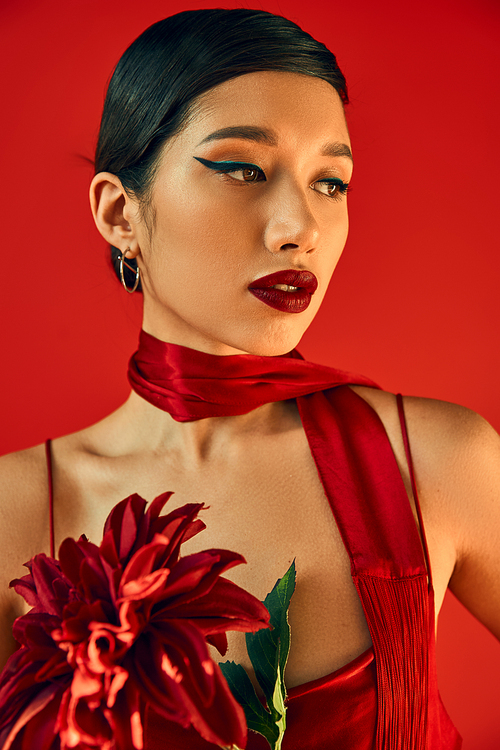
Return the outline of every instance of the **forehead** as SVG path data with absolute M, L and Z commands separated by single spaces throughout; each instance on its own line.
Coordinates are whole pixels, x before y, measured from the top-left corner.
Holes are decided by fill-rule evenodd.
M 303 145 L 304 139 L 313 147 L 315 142 L 338 141 L 349 144 L 349 137 L 342 103 L 338 94 L 330 84 L 316 77 L 287 72 L 264 71 L 242 75 L 218 85 L 199 97 L 192 109 L 188 123 L 182 134 L 197 145 L 211 133 L 221 129 L 240 126 L 254 126 L 274 133 L 274 143 L 269 141 L 268 145 Z

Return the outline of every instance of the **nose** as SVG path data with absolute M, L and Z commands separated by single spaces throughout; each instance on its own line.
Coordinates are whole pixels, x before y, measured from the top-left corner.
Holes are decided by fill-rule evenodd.
M 317 221 L 309 205 L 307 194 L 300 186 L 282 185 L 282 190 L 277 191 L 268 204 L 270 211 L 264 234 L 264 243 L 267 250 L 273 253 L 279 253 L 283 251 L 313 252 L 318 246 L 320 231 Z

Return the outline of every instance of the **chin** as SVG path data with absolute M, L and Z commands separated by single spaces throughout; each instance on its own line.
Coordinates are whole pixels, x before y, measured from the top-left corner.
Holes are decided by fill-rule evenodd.
M 300 339 L 290 344 L 280 344 L 276 342 L 268 341 L 270 342 L 263 342 L 258 346 L 252 348 L 252 350 L 248 350 L 247 353 L 259 356 L 275 357 L 287 354 L 297 346 L 300 340 Z
M 226 341 L 228 345 L 242 353 L 252 354 L 258 356 L 266 356 L 270 357 L 283 355 L 288 353 L 298 345 L 307 327 L 302 325 L 299 330 L 290 330 L 290 325 L 283 325 L 278 327 L 274 326 L 263 333 L 249 332 L 245 332 L 247 335 L 238 336 L 238 340 Z

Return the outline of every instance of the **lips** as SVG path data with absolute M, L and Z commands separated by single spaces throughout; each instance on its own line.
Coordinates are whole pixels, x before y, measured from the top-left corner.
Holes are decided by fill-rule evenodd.
M 297 313 L 304 311 L 309 306 L 312 296 L 317 289 L 318 283 L 315 275 L 310 271 L 291 270 L 279 271 L 256 280 L 249 285 L 248 289 L 257 298 L 269 306 L 284 312 Z M 292 289 L 285 288 L 292 287 Z

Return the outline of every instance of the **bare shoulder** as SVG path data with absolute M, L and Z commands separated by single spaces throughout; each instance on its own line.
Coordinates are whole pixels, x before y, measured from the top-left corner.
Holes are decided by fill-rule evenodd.
M 426 524 L 437 548 L 442 541 L 453 546 L 454 563 L 448 586 L 469 610 L 500 639 L 500 436 L 486 420 L 470 409 L 449 402 L 417 397 L 404 397 L 404 408 L 418 491 Z M 362 387 L 354 387 L 355 391 L 375 409 L 384 423 L 391 439 L 390 429 L 395 431 L 398 419 L 394 395 Z
M 0 457 L 0 478 L 2 482 L 2 492 L 17 491 L 24 488 L 26 492 L 36 490 L 40 488 L 42 482 L 46 482 L 47 478 L 45 452 L 45 446 L 42 444 L 27 449 L 5 455 Z M 21 485 L 18 483 L 22 480 Z
M 500 491 L 500 436 L 486 420 L 472 410 L 456 404 L 427 398 L 404 396 L 404 409 L 417 483 L 427 495 L 440 496 L 446 504 L 450 524 L 454 518 L 466 518 L 484 505 L 490 503 L 493 496 Z M 369 388 L 355 386 L 354 390 L 374 408 L 389 431 L 399 429 L 396 401 L 393 394 Z M 467 534 L 467 529 L 462 529 L 462 534 Z M 462 541 L 466 546 L 467 542 L 463 537 Z
M 465 407 L 449 402 L 428 398 L 409 396 L 404 396 L 404 409 L 408 429 L 412 434 L 412 447 L 419 452 L 428 450 L 435 459 L 443 458 L 448 451 L 451 458 L 455 456 L 457 451 L 465 452 L 469 457 L 476 456 L 476 451 L 487 454 L 498 451 L 500 443 L 500 437 L 487 421 L 477 413 Z M 361 386 L 350 386 L 353 390 L 372 406 L 384 423 L 393 424 L 399 421 L 394 394 L 372 388 Z M 435 452 L 436 448 L 440 449 L 437 456 Z
M 0 533 L 1 537 L 0 554 L 5 554 L 7 547 L 11 555 L 18 549 L 23 552 L 32 542 L 39 546 L 49 539 L 49 528 L 40 525 L 41 519 L 48 520 L 48 479 L 44 445 L 40 445 L 29 449 L 6 455 L 0 458 Z
M 34 554 L 41 552 L 49 553 L 49 518 L 47 474 L 44 445 L 40 445 L 26 450 L 0 457 L 0 664 L 0 668 L 14 647 L 11 630 L 13 620 L 23 612 L 23 600 L 8 585 L 13 578 L 24 575 L 27 571 L 23 566 Z

